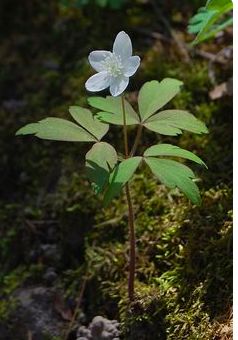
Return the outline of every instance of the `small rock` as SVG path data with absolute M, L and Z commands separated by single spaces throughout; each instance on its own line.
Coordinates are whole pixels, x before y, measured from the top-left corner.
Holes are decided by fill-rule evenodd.
M 77 334 L 77 340 L 83 339 L 92 340 L 119 340 L 119 335 L 120 333 L 118 327 L 119 329 L 119 322 L 116 320 L 109 320 L 101 316 L 95 316 L 89 325 L 88 328 L 84 326 L 80 326 L 78 329 Z
M 92 321 L 89 327 L 91 331 L 91 333 L 93 337 L 97 337 L 100 336 L 104 328 L 104 318 L 100 316 L 96 316 Z
M 77 336 L 80 336 L 91 337 L 91 331 L 84 326 L 82 326 L 78 329 Z
M 119 325 L 119 322 L 116 320 L 111 320 L 111 324 L 115 324 Z
M 54 244 L 42 244 L 40 248 L 42 255 L 44 261 L 48 263 L 58 263 L 60 260 L 60 255 L 58 246 Z
M 54 268 L 53 267 L 49 267 L 43 277 L 43 278 L 46 282 L 48 285 L 52 285 L 57 278 L 58 277 L 56 273 Z
M 99 339 L 104 340 L 112 340 L 112 334 L 107 331 L 104 330 L 101 334 L 101 338 Z
M 18 302 L 18 306 L 13 316 L 14 322 L 16 329 L 19 329 L 19 333 L 21 332 L 26 334 L 27 330 L 31 332 L 34 340 L 42 340 L 47 336 L 56 337 L 61 335 L 64 327 L 64 323 L 58 317 L 54 310 L 53 302 L 56 293 L 52 290 L 43 286 L 37 286 L 39 287 L 25 288 L 21 288 L 15 292 L 14 296 Z

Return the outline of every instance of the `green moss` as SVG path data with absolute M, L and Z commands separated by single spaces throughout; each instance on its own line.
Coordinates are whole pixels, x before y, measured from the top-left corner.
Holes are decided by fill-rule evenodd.
M 16 290 L 16 289 L 20 287 L 27 278 L 29 275 L 28 269 L 25 267 L 18 267 L 18 268 L 14 270 L 9 274 L 2 277 L 0 283 L 1 300 L 0 303 L 0 318 L 1 322 L 8 320 L 8 319 L 17 306 L 17 301 L 13 294 Z
M 134 339 L 140 334 L 140 339 L 147 339 L 148 331 L 152 332 L 150 336 L 173 339 L 209 339 L 214 331 L 214 319 L 224 312 L 224 305 L 231 301 L 231 280 L 227 280 L 231 275 L 231 262 L 228 254 L 231 252 L 231 221 L 229 207 L 231 203 L 231 191 L 226 187 L 220 187 L 203 193 L 204 206 L 199 208 L 188 205 L 185 198 L 175 190 L 168 195 L 167 190 L 152 179 L 147 181 L 142 175 L 138 175 L 133 183 L 132 189 L 135 207 L 139 207 L 140 202 L 146 202 L 143 206 L 144 211 L 138 211 L 136 218 L 137 248 L 138 252 L 137 265 L 136 296 L 135 303 L 131 305 L 128 313 L 128 302 L 126 297 L 127 259 L 128 245 L 118 243 L 117 233 L 125 232 L 126 222 L 123 217 L 115 223 L 111 216 L 121 216 L 124 204 L 121 206 L 118 201 L 103 213 L 99 212 L 98 218 L 104 214 L 108 219 L 108 225 L 106 222 L 94 231 L 86 249 L 86 257 L 87 269 L 91 278 L 88 283 L 88 290 L 94 297 L 95 306 L 91 305 L 89 309 L 99 308 L 101 312 L 108 313 L 107 309 L 102 308 L 105 300 L 114 300 L 118 307 L 126 339 Z M 101 293 L 99 301 L 95 286 Z

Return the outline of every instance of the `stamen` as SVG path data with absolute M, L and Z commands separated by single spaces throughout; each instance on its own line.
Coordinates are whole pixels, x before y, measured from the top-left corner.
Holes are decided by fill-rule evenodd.
M 106 70 L 111 76 L 116 77 L 123 74 L 123 68 L 120 56 L 118 56 L 114 54 L 111 54 L 113 55 L 107 57 L 104 61 L 104 66 Z

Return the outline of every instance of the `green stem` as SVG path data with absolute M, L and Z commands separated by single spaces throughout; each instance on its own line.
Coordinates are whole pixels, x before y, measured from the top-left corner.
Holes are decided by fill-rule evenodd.
M 136 253 L 136 242 L 135 235 L 134 220 L 134 216 L 132 203 L 131 198 L 129 184 L 127 183 L 125 187 L 127 200 L 128 204 L 128 216 L 129 236 L 130 247 L 129 252 L 129 267 L 128 288 L 128 292 L 129 300 L 133 302 L 134 296 L 134 287 L 135 273 Z
M 143 125 L 142 124 L 138 126 L 137 132 L 134 144 L 132 148 L 130 153 L 130 157 L 133 157 L 140 142 L 143 128 Z
M 127 183 L 126 182 L 125 188 L 128 207 L 128 216 L 129 238 L 129 242 L 130 246 L 129 255 L 129 267 L 128 288 L 128 292 L 129 300 L 133 302 L 134 296 L 134 284 L 135 276 L 136 244 L 135 235 L 134 220 L 134 216 L 132 202 L 130 192 L 129 184 Z M 122 100 L 123 122 L 124 141 L 125 153 L 125 158 L 129 158 L 128 138 L 127 133 L 126 119 L 125 104 L 124 97 L 122 96 Z
M 127 159 L 129 155 L 128 143 L 128 139 L 127 130 L 126 120 L 125 103 L 123 95 L 122 94 L 121 100 L 122 98 L 122 103 L 123 119 L 123 128 L 124 140 L 125 156 Z

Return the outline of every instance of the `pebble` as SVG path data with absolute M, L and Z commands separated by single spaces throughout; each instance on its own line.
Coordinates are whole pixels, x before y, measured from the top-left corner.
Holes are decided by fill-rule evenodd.
M 119 329 L 119 322 L 116 320 L 109 320 L 101 316 L 95 316 L 92 321 L 89 325 L 88 328 L 85 326 L 81 326 L 78 328 L 77 335 L 77 340 L 120 340 L 119 335 L 120 334 Z

